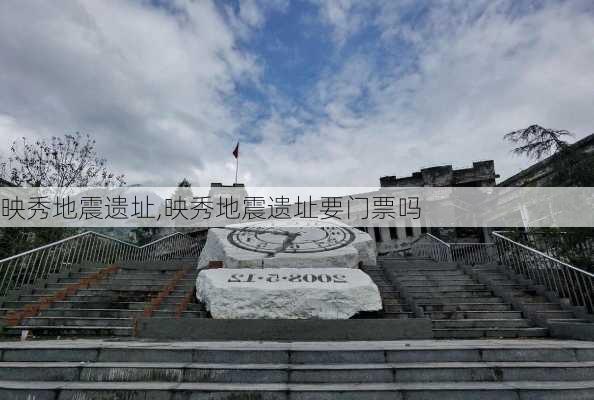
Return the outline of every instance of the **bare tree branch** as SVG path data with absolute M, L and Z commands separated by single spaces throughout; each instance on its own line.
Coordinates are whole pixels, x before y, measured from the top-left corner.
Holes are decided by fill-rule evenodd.
M 564 140 L 560 138 L 564 136 L 573 136 L 566 130 L 555 130 L 542 127 L 535 124 L 526 128 L 510 132 L 504 135 L 505 140 L 521 145 L 512 150 L 513 153 L 519 155 L 525 155 L 530 158 L 537 160 L 561 150 L 569 144 Z
M 12 182 L 18 185 L 43 186 L 58 186 L 62 187 L 75 186 L 121 186 L 125 185 L 124 175 L 115 175 L 106 168 L 106 159 L 98 157 L 95 147 L 96 142 L 87 134 L 83 136 L 78 132 L 72 136 L 68 134 L 63 137 L 52 137 L 50 141 L 40 140 L 30 143 L 24 137 L 20 142 L 14 141 L 10 149 L 12 154 L 10 158 L 11 164 L 9 175 Z

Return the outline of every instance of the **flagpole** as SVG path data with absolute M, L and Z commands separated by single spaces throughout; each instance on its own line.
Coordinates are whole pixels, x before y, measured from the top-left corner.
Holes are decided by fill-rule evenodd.
M 235 184 L 237 184 L 238 174 L 238 167 L 239 149 L 239 140 L 233 152 L 233 155 L 236 159 L 236 167 L 235 180 Z

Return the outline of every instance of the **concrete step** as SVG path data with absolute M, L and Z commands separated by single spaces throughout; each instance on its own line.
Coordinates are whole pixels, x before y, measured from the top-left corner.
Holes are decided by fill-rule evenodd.
M 525 285 L 516 283 L 512 283 L 509 282 L 505 283 L 499 283 L 496 285 L 500 288 L 511 292 L 512 291 L 528 290 Z
M 559 304 L 555 303 L 538 303 L 528 302 L 523 304 L 524 307 L 530 311 L 553 311 L 562 310 L 561 306 Z
M 594 362 L 594 344 L 589 342 L 554 340 L 523 340 L 514 339 L 506 341 L 488 340 L 442 342 L 438 340 L 366 342 L 218 342 L 149 342 L 135 341 L 81 340 L 10 342 L 0 342 L 3 362 L 80 362 L 189 363 L 281 364 L 301 365 L 306 364 L 339 364 L 459 362 Z
M 503 277 L 499 278 L 490 278 L 491 282 L 501 285 L 505 285 L 509 284 L 510 285 L 517 285 L 515 284 L 521 285 L 513 279 L 506 277 Z
M 437 329 L 456 328 L 454 329 L 469 328 L 523 328 L 532 327 L 528 320 L 522 319 L 459 319 L 455 320 L 432 320 L 433 328 Z
M 403 273 L 408 273 L 425 272 L 434 273 L 443 271 L 446 272 L 463 272 L 461 269 L 454 265 L 446 265 L 434 263 L 433 264 L 417 263 L 411 263 L 409 264 L 388 265 L 382 264 L 386 270 L 393 271 L 397 271 Z
M 449 281 L 449 280 L 441 282 L 429 281 L 403 281 L 395 280 L 401 287 L 415 291 L 423 291 L 427 290 L 431 288 L 437 288 L 442 287 L 446 288 L 462 288 L 463 286 L 476 284 L 472 281 Z M 461 289 L 454 289 L 459 290 Z
M 57 301 L 53 303 L 51 308 L 66 309 L 76 309 L 80 310 L 85 309 L 102 309 L 135 310 L 143 310 L 147 306 L 147 302 L 114 302 L 107 300 L 103 301 Z M 15 301 L 7 301 L 3 303 L 3 308 L 10 309 L 21 309 L 31 302 Z M 188 304 L 188 309 L 194 311 L 199 311 L 203 310 L 203 305 L 195 303 Z M 175 310 L 174 306 L 170 304 L 167 307 L 164 303 L 159 309 L 162 310 L 168 309 Z
M 80 294 L 78 293 L 67 297 L 67 300 L 75 302 L 90 302 L 111 301 L 112 297 L 111 293 L 95 294 L 90 294 L 88 295 L 84 294 Z M 31 295 L 22 295 L 19 297 L 19 301 L 31 304 L 39 302 L 42 298 L 47 296 L 42 294 L 33 294 Z
M 508 278 L 509 280 L 509 276 L 506 271 L 495 269 L 487 270 L 473 269 L 473 271 L 480 272 L 481 272 L 481 275 L 487 277 L 491 278 L 492 277 L 497 278 L 501 277 L 502 278 Z
M 144 278 L 141 276 L 133 277 L 135 276 L 121 276 L 115 275 L 108 278 L 108 281 L 124 285 L 142 284 L 151 285 L 163 285 L 172 278 L 167 275 L 166 279 L 160 277 L 157 280 L 156 277 Z M 51 284 L 65 284 L 76 283 L 80 281 L 80 277 L 63 277 L 58 279 L 58 281 Z M 195 284 L 195 278 L 190 279 L 181 279 L 179 284 Z
M 392 319 L 402 319 L 415 318 L 415 317 L 414 313 L 410 312 L 388 312 L 384 311 L 382 315 L 383 318 Z
M 426 312 L 438 311 L 442 312 L 444 311 L 448 312 L 457 311 L 511 311 L 511 305 L 504 303 L 468 303 L 448 304 L 430 303 L 428 304 L 419 304 Z
M 491 338 L 529 338 L 544 337 L 548 336 L 548 330 L 545 328 L 540 328 L 534 327 L 532 328 L 466 328 L 454 329 L 456 328 L 433 329 L 434 338 L 439 339 L 468 339 Z
M 454 298 L 490 298 L 494 297 L 492 292 L 489 290 L 463 291 L 450 291 L 442 290 L 438 287 L 430 289 L 428 289 L 425 291 L 421 291 L 409 292 L 413 297 L 417 299 L 430 298 L 436 297 L 445 299 Z
M 152 292 L 129 290 L 115 290 L 93 289 L 81 289 L 73 295 L 67 297 L 67 300 L 78 301 L 101 301 L 106 300 L 121 301 L 125 299 L 140 301 L 147 301 L 158 294 L 158 291 Z M 29 295 L 21 295 L 19 298 L 20 301 L 27 301 L 33 304 L 52 292 L 48 293 L 37 293 Z M 184 287 L 171 292 L 167 297 L 173 299 L 181 299 L 185 297 L 188 292 Z
M 21 325 L 33 327 L 38 326 L 54 326 L 83 327 L 116 327 L 133 326 L 133 318 L 127 318 L 89 317 L 55 317 L 41 316 L 39 317 L 34 317 L 28 318 L 22 321 Z
M 554 362 L 544 363 L 522 362 L 441 362 L 430 363 L 324 364 L 235 364 L 231 363 L 211 364 L 166 362 L 162 363 L 96 362 L 79 363 L 71 362 L 2 362 L 0 366 L 0 381 L 39 381 L 52 382 L 56 381 L 73 382 L 203 382 L 226 383 L 341 383 L 438 382 L 458 382 L 539 381 L 581 381 L 594 379 L 594 362 Z
M 383 309 L 384 314 L 389 314 L 398 313 L 396 314 L 405 313 L 409 313 L 410 311 L 408 306 L 407 305 L 399 304 L 387 304 L 389 305 L 384 304 Z
M 545 297 L 543 296 L 536 296 L 528 294 L 525 295 L 519 294 L 515 295 L 514 294 L 514 299 L 521 302 L 526 304 L 529 303 L 546 303 L 550 301 Z
M 571 318 L 569 319 L 548 319 L 548 322 L 553 323 L 574 323 L 587 324 L 591 324 L 594 322 L 592 321 L 587 319 Z
M 457 275 L 464 274 L 464 271 L 458 268 L 451 268 L 429 267 L 415 267 L 405 268 L 401 267 L 391 268 L 386 268 L 387 270 L 395 272 L 399 274 L 406 275 L 437 275 L 441 274 L 450 275 Z
M 20 325 L 8 327 L 4 330 L 4 333 L 9 336 L 20 336 L 23 330 L 28 330 L 35 336 L 49 336 L 53 337 L 74 336 L 90 336 L 94 337 L 115 336 L 132 336 L 133 327 L 126 326 L 119 327 L 113 326 L 106 327 L 94 326 L 42 326 L 34 326 Z
M 382 300 L 382 301 L 384 305 L 400 305 L 404 304 L 399 300 L 401 299 L 387 298 L 386 298 Z
M 203 304 L 202 304 L 191 303 L 187 305 L 187 311 L 196 312 L 205 312 L 205 309 Z M 163 304 L 155 311 L 172 312 L 176 311 L 176 306 L 172 305 Z
M 479 266 L 475 266 L 471 269 L 474 271 L 478 271 L 482 272 L 493 271 L 497 272 L 501 271 L 501 267 L 497 265 L 481 265 Z
M 539 295 L 537 290 L 529 288 L 524 287 L 521 285 L 505 285 L 507 286 L 502 286 L 503 288 L 509 290 L 507 291 L 515 296 L 533 296 L 538 297 Z
M 488 286 L 481 284 L 463 284 L 461 285 L 441 285 L 437 286 L 433 285 L 410 285 L 406 287 L 406 288 L 409 293 L 424 292 L 428 290 L 436 290 L 446 292 L 464 291 L 468 291 L 487 290 Z
M 523 399 L 553 400 L 562 398 L 567 400 L 588 399 L 587 394 L 592 392 L 594 385 L 593 381 L 582 381 L 564 382 L 518 381 L 511 384 L 503 382 L 437 382 L 399 383 L 329 384 L 243 383 L 239 384 L 231 383 L 190 382 L 175 384 L 168 382 L 157 382 L 150 384 L 143 382 L 86 382 L 74 383 L 66 381 L 44 382 L 33 381 L 27 382 L 0 381 L 1 394 L 4 398 L 19 399 L 53 400 L 58 398 L 62 400 L 85 399 L 124 399 L 128 400 L 151 399 L 185 399 L 189 393 L 196 393 L 191 399 L 240 399 L 277 400 L 327 400 L 344 399 L 355 400 L 368 399 L 381 400 L 399 398 L 410 400 L 442 400 L 465 399 L 498 400 Z
M 379 289 L 382 290 L 393 290 L 394 288 L 392 284 L 390 283 L 388 283 L 374 282 Z
M 143 310 L 128 310 L 124 309 L 120 310 L 116 309 L 56 309 L 50 308 L 39 313 L 38 317 L 74 317 L 81 318 L 79 317 L 98 318 L 134 318 L 142 315 Z M 206 312 L 198 312 L 186 311 L 183 315 L 206 317 Z M 155 316 L 164 312 L 157 310 Z
M 570 311 L 554 310 L 544 310 L 542 311 L 536 311 L 537 315 L 543 318 L 550 319 L 571 319 L 575 318 L 575 317 L 574 313 Z
M 445 276 L 454 277 L 467 276 L 463 270 L 457 268 L 453 269 L 429 269 L 413 268 L 409 269 L 395 268 L 391 268 L 387 267 L 386 270 L 386 274 L 394 274 L 399 276 L 422 277 L 434 277 Z
M 113 275 L 110 275 L 108 279 L 111 281 L 133 281 L 146 283 L 157 282 L 166 282 L 172 279 L 174 274 L 147 273 L 129 274 L 124 274 L 118 273 Z M 92 275 L 92 273 L 82 273 L 77 275 L 71 275 L 65 278 L 78 278 L 75 282 L 82 277 L 86 277 Z M 59 280 L 61 282 L 63 278 Z
M 457 320 L 464 319 L 518 319 L 522 318 L 522 313 L 519 311 L 453 311 L 449 312 L 439 311 L 428 313 L 429 318 L 436 320 L 446 320 L 453 319 Z
M 403 303 L 405 303 L 400 294 L 400 293 L 397 292 L 393 293 L 385 293 L 380 291 L 380 297 L 382 298 L 382 302 L 384 300 L 399 300 Z
M 476 284 L 476 282 L 469 277 L 458 277 L 450 279 L 448 278 L 440 278 L 436 277 L 431 279 L 424 277 L 402 277 L 395 275 L 394 277 L 395 281 L 406 285 L 411 287 L 415 286 L 440 285 L 446 286 L 451 285 L 459 285 Z
M 405 272 L 428 271 L 434 272 L 435 271 L 461 271 L 458 267 L 454 265 L 447 265 L 435 263 L 403 263 L 393 264 L 382 263 L 386 269 L 400 271 Z
M 84 289 L 79 289 L 76 293 L 76 295 L 95 296 L 113 296 L 128 295 L 132 296 L 136 295 L 141 296 L 145 296 L 150 294 L 154 295 L 158 293 L 161 289 L 149 290 L 136 290 L 132 288 L 126 288 L 122 287 L 118 289 L 110 289 L 99 287 L 91 287 Z M 54 294 L 59 290 L 53 289 L 43 288 L 41 289 L 34 289 L 33 296 L 46 296 Z
M 101 290 L 114 290 L 121 291 L 125 290 L 130 291 L 155 291 L 157 292 L 163 289 L 165 283 L 136 284 L 132 283 L 124 282 L 108 282 L 104 282 L 93 286 L 88 289 Z M 58 283 L 53 284 L 47 284 L 45 288 L 36 289 L 36 291 L 39 290 L 58 291 L 65 287 L 65 285 Z M 190 287 L 194 287 L 193 281 L 192 284 L 184 285 L 179 285 L 177 286 Z
M 469 304 L 475 303 L 482 304 L 490 303 L 495 304 L 504 302 L 501 298 L 492 296 L 490 297 L 483 296 L 479 297 L 477 296 L 461 297 L 435 296 L 429 294 L 425 297 L 421 297 L 416 300 L 417 304 L 449 304 L 456 305 L 464 303 Z
M 381 278 L 385 277 L 385 272 L 383 268 L 380 268 L 371 270 L 366 269 L 362 269 L 363 273 L 364 272 L 371 277 L 377 278 Z

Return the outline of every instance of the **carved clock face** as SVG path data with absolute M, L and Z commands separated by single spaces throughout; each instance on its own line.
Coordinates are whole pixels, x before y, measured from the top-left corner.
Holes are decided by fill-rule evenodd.
M 280 253 L 311 253 L 335 250 L 347 246 L 355 240 L 355 233 L 350 229 L 342 226 L 322 225 L 312 222 L 293 227 L 276 227 L 263 223 L 261 227 L 256 224 L 231 230 L 227 237 L 228 241 L 235 246 L 246 250 L 273 255 Z

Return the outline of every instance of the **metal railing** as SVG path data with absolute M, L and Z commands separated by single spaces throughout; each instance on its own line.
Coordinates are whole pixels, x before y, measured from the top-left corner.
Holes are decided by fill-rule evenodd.
M 589 270 L 594 270 L 594 229 L 576 228 L 570 229 L 566 231 L 547 231 L 531 230 L 527 232 L 521 231 L 515 232 L 506 232 L 505 236 L 530 247 L 540 251 L 552 257 L 572 265 Z
M 588 272 L 552 257 L 542 252 L 515 241 L 503 235 L 506 232 L 492 232 L 494 240 L 501 263 L 511 269 L 516 273 L 520 274 L 537 284 L 545 286 L 547 290 L 554 292 L 558 297 L 568 299 L 573 305 L 585 307 L 589 313 L 594 312 L 594 275 Z
M 452 260 L 461 264 L 468 265 L 486 264 L 491 263 L 498 262 L 498 255 L 494 243 L 449 243 L 452 256 Z
M 427 257 L 440 262 L 456 262 L 469 265 L 492 263 L 498 261 L 497 252 L 493 243 L 447 243 L 433 235 L 427 233 L 411 244 L 411 253 L 416 256 Z
M 414 256 L 423 257 L 427 257 L 440 262 L 452 262 L 452 252 L 449 244 L 434 236 L 428 233 L 424 233 L 419 239 L 412 243 L 411 248 L 411 252 Z
M 50 274 L 68 271 L 74 265 L 86 263 L 98 263 L 107 264 L 119 261 L 141 261 L 164 260 L 181 257 L 199 256 L 203 243 L 196 239 L 178 232 L 169 235 L 150 243 L 140 246 L 129 243 L 92 231 L 87 231 L 13 256 L 0 260 L 0 296 L 4 296 L 9 290 L 18 289 L 24 285 L 33 283 L 38 279 L 44 279 Z

